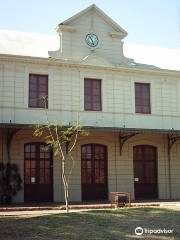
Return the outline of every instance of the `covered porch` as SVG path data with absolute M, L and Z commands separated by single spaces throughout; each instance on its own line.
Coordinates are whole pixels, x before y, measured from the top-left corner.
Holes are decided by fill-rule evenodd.
M 76 148 L 73 153 L 75 163 L 69 186 L 70 198 L 70 202 L 95 202 L 110 201 L 110 192 L 130 192 L 132 200 L 143 202 L 145 200 L 158 201 L 163 199 L 173 200 L 180 199 L 180 163 L 179 159 L 180 153 L 180 148 L 178 142 L 180 138 L 180 132 L 172 130 L 144 129 L 97 128 L 85 127 L 89 133 L 87 137 L 80 137 Z M 11 124 L 1 124 L 0 133 L 0 157 L 1 163 L 14 163 L 18 165 L 20 174 L 22 179 L 22 188 L 13 199 L 13 203 L 33 202 L 37 204 L 44 202 L 55 202 L 59 203 L 64 201 L 63 186 L 61 178 L 60 161 L 48 152 L 45 153 L 40 150 L 44 140 L 33 137 L 33 125 L 17 125 Z M 35 190 L 40 193 L 38 199 Z M 69 163 L 66 168 L 70 168 Z M 44 175 L 40 174 L 43 170 Z

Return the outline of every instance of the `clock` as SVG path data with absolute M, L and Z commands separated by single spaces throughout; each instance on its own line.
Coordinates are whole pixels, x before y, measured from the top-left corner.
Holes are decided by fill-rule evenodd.
M 85 42 L 86 42 L 88 46 L 92 47 L 96 47 L 98 44 L 99 40 L 97 36 L 93 33 L 90 33 L 86 35 Z

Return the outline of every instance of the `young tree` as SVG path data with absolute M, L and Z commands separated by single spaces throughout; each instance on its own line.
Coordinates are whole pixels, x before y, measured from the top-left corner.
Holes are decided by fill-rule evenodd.
M 34 136 L 44 138 L 46 144 L 51 146 L 53 150 L 54 155 L 58 156 L 59 159 L 61 164 L 61 174 L 64 190 L 64 194 L 66 209 L 67 214 L 69 211 L 69 182 L 74 166 L 74 159 L 72 153 L 73 150 L 76 146 L 77 140 L 80 134 L 81 135 L 86 133 L 83 131 L 81 126 L 80 126 L 78 121 L 73 124 L 70 126 L 66 127 L 51 123 L 47 120 L 47 122 L 43 125 L 36 125 L 36 127 L 34 132 Z M 69 171 L 68 171 L 66 166 L 69 161 L 70 163 L 70 167 Z

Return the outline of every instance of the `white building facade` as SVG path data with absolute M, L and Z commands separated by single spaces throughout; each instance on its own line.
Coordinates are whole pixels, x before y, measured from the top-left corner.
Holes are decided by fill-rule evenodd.
M 60 48 L 56 51 L 49 51 L 49 58 L 36 57 L 5 54 L 0 54 L 0 160 L 5 162 L 10 161 L 18 165 L 23 182 L 23 187 L 13 199 L 14 202 L 43 202 L 47 201 L 60 202 L 64 201 L 63 192 L 63 186 L 61 178 L 61 169 L 59 160 L 49 152 L 43 152 L 42 148 L 43 142 L 33 136 L 33 125 L 37 123 L 44 123 L 46 119 L 46 113 L 42 100 L 42 96 L 48 96 L 48 117 L 50 121 L 66 126 L 76 121 L 78 116 L 82 126 L 89 130 L 88 136 L 79 138 L 77 146 L 74 152 L 75 165 L 70 182 L 70 198 L 71 202 L 110 200 L 110 193 L 115 191 L 130 192 L 132 199 L 180 199 L 180 146 L 178 141 L 180 136 L 180 72 L 160 69 L 153 66 L 135 63 L 132 59 L 126 58 L 123 53 L 123 39 L 128 33 L 123 29 L 96 6 L 93 5 L 58 25 L 57 29 L 60 39 Z

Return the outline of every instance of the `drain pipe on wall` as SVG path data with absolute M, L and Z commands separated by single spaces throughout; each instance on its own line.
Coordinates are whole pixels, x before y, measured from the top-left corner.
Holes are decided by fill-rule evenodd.
M 171 182 L 172 184 L 171 177 L 171 146 L 170 141 L 171 143 L 169 133 L 168 135 L 168 175 L 169 189 L 169 197 L 171 201 L 172 197 L 172 185 Z

